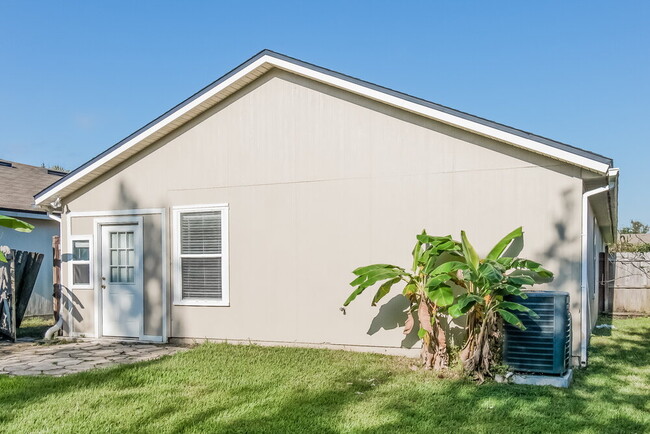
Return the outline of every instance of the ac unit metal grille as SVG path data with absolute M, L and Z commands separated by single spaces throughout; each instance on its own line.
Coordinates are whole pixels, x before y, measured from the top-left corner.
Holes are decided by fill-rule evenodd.
M 571 359 L 571 323 L 569 307 L 569 297 L 567 293 L 556 291 L 526 291 L 528 298 L 510 297 L 509 301 L 517 302 L 531 309 L 538 314 L 539 318 L 532 318 L 522 312 L 514 312 L 525 326 L 527 330 L 521 330 L 509 324 L 504 325 L 504 345 L 503 354 L 504 362 L 516 371 L 521 372 L 563 375 L 569 368 Z

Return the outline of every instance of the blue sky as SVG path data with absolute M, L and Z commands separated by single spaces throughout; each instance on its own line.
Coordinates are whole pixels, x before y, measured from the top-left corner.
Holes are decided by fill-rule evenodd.
M 650 2 L 545 1 L 541 2 L 429 1 L 269 2 L 144 1 L 41 2 L 0 0 L 0 157 L 30 164 L 61 165 L 72 170 L 264 48 L 270 49 L 423 98 L 612 157 L 621 169 L 620 220 L 623 225 L 633 218 L 650 224 L 650 138 Z

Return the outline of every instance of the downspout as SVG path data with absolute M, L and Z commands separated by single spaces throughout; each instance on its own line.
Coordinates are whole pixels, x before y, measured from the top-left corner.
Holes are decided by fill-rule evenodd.
M 588 340 L 590 333 L 588 324 L 590 321 L 588 283 L 588 250 L 589 242 L 588 235 L 589 213 L 589 198 L 597 194 L 610 190 L 611 185 L 597 188 L 583 193 L 582 198 L 582 222 L 581 241 L 582 245 L 581 258 L 581 340 L 580 363 L 582 367 L 587 367 L 587 356 Z
M 63 319 L 61 314 L 59 311 L 59 318 L 55 325 L 49 328 L 46 332 L 44 336 L 44 340 L 48 340 L 52 339 L 55 333 L 59 331 L 62 327 L 63 323 Z
M 61 302 L 58 305 L 59 312 L 58 319 L 54 326 L 50 327 L 46 332 L 44 336 L 44 340 L 49 340 L 53 338 L 54 334 L 58 332 L 62 328 L 63 324 L 63 317 L 61 314 Z M 51 219 L 58 222 L 60 228 L 59 233 L 62 234 L 62 221 L 61 217 L 55 215 L 50 212 L 47 212 L 47 216 Z

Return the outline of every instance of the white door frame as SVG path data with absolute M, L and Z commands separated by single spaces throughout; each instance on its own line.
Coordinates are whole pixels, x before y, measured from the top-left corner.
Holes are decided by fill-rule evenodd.
M 65 213 L 62 219 L 62 228 L 68 240 L 72 235 L 73 221 L 77 218 L 93 218 L 93 236 L 96 241 L 101 233 L 100 224 L 110 224 L 123 221 L 128 222 L 149 215 L 158 215 L 160 219 L 160 232 L 162 243 L 162 267 L 161 271 L 162 295 L 161 305 L 162 311 L 162 332 L 161 336 L 144 335 L 142 340 L 152 342 L 168 342 L 168 338 L 171 321 L 169 303 L 169 263 L 170 253 L 168 249 L 168 240 L 170 232 L 167 222 L 169 221 L 166 208 L 141 208 L 137 209 L 106 210 L 86 211 L 72 211 Z M 100 332 L 97 322 L 100 317 L 98 304 L 95 302 L 94 311 L 94 337 L 99 338 Z M 69 318 L 70 336 L 84 336 L 82 332 L 75 332 L 75 322 L 74 318 Z M 98 297 L 96 265 L 93 274 L 94 284 L 93 288 L 95 301 Z M 93 254 L 93 264 L 99 264 L 98 248 L 94 245 Z
M 136 283 L 140 285 L 142 297 L 142 312 L 139 330 L 138 340 L 147 340 L 144 334 L 144 271 L 143 267 L 144 263 L 143 259 L 144 255 L 143 232 L 143 220 L 142 216 L 114 216 L 116 217 L 100 218 L 94 219 L 95 238 L 96 242 L 95 255 L 95 286 L 94 290 L 95 300 L 95 335 L 99 338 L 103 337 L 103 303 L 102 288 L 103 250 L 104 250 L 102 232 L 103 227 L 110 226 L 138 226 L 135 235 L 135 244 L 141 248 L 137 258 L 139 270 L 135 277 Z

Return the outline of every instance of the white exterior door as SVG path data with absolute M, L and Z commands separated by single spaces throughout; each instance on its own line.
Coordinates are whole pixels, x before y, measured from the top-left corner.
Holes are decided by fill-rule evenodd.
M 102 226 L 101 280 L 100 284 L 101 292 L 101 334 L 105 336 L 126 337 L 138 337 L 142 336 L 143 315 L 142 230 L 138 224 L 126 224 L 124 225 L 106 225 Z

